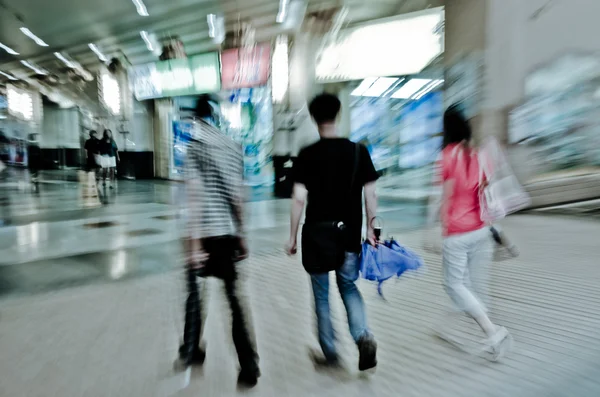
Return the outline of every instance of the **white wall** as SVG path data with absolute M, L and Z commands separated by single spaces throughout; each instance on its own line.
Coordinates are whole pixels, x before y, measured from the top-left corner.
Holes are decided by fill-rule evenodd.
M 525 76 L 538 67 L 569 51 L 600 51 L 600 25 L 597 20 L 600 13 L 600 0 L 553 0 L 547 8 L 536 17 L 533 15 L 549 0 L 488 0 L 487 62 L 488 66 L 488 104 L 490 108 L 498 109 L 517 104 L 523 99 Z

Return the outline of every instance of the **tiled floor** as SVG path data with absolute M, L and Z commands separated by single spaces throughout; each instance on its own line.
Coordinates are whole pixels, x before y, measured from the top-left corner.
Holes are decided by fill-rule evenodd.
M 105 208 L 106 214 L 37 224 L 0 228 L 0 319 L 0 396 L 119 396 L 234 396 L 238 394 L 273 397 L 336 396 L 570 396 L 600 396 L 600 312 L 598 222 L 589 219 L 524 215 L 505 220 L 504 227 L 523 252 L 519 258 L 495 263 L 492 272 L 492 317 L 512 331 L 516 342 L 514 352 L 502 363 L 495 364 L 457 350 L 432 336 L 431 327 L 441 318 L 448 302 L 441 285 L 440 257 L 420 251 L 422 233 L 409 230 L 422 222 L 421 209 L 410 205 L 382 205 L 387 232 L 425 256 L 426 269 L 384 284 L 385 301 L 377 295 L 376 286 L 364 281 L 360 285 L 368 305 L 370 322 L 380 346 L 379 367 L 374 375 L 361 376 L 356 369 L 357 356 L 345 326 L 345 315 L 338 294 L 332 294 L 336 328 L 346 369 L 335 373 L 318 373 L 308 360 L 308 347 L 316 346 L 308 282 L 298 258 L 286 258 L 280 248 L 287 235 L 288 201 L 259 202 L 248 205 L 252 258 L 242 265 L 254 319 L 263 375 L 256 390 L 238 393 L 235 388 L 236 362 L 230 338 L 227 310 L 218 281 L 211 280 L 208 326 L 205 335 L 209 353 L 204 368 L 193 371 L 190 379 L 171 370 L 182 330 L 183 285 L 177 240 L 177 208 L 167 204 L 157 206 L 151 198 L 137 204 L 146 210 L 128 213 L 117 203 Z M 98 229 L 82 227 L 85 223 L 115 221 L 117 226 Z M 158 235 L 127 236 L 132 230 L 161 229 Z M 466 334 L 475 339 L 481 336 L 471 323 Z

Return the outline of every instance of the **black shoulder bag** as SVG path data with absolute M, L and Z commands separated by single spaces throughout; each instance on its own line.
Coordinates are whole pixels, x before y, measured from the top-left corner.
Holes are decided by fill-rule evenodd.
M 302 259 L 303 265 L 306 271 L 311 274 L 319 274 L 326 273 L 340 269 L 344 263 L 348 244 L 348 233 L 347 228 L 343 221 L 338 220 L 324 222 L 308 223 L 303 226 L 302 233 Z M 360 148 L 358 144 L 355 144 L 355 152 L 352 178 L 348 193 L 351 193 L 354 187 L 359 162 Z

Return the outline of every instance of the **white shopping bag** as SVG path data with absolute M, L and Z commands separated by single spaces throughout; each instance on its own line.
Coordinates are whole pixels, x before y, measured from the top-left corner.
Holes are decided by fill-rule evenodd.
M 531 203 L 530 197 L 524 190 L 514 174 L 502 149 L 496 139 L 490 138 L 481 147 L 479 151 L 480 176 L 479 177 L 481 187 L 480 194 L 481 219 L 486 222 L 493 222 L 503 218 L 507 215 L 518 211 L 528 207 Z

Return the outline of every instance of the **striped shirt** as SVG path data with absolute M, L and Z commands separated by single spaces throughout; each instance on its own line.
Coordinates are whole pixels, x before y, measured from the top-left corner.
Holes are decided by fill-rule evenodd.
M 187 200 L 187 211 L 186 236 L 194 239 L 212 237 L 243 234 L 243 226 L 241 215 L 243 188 L 243 163 L 242 148 L 219 130 L 204 121 L 200 121 L 195 126 L 193 133 L 193 138 L 188 145 L 185 166 L 185 173 Z

